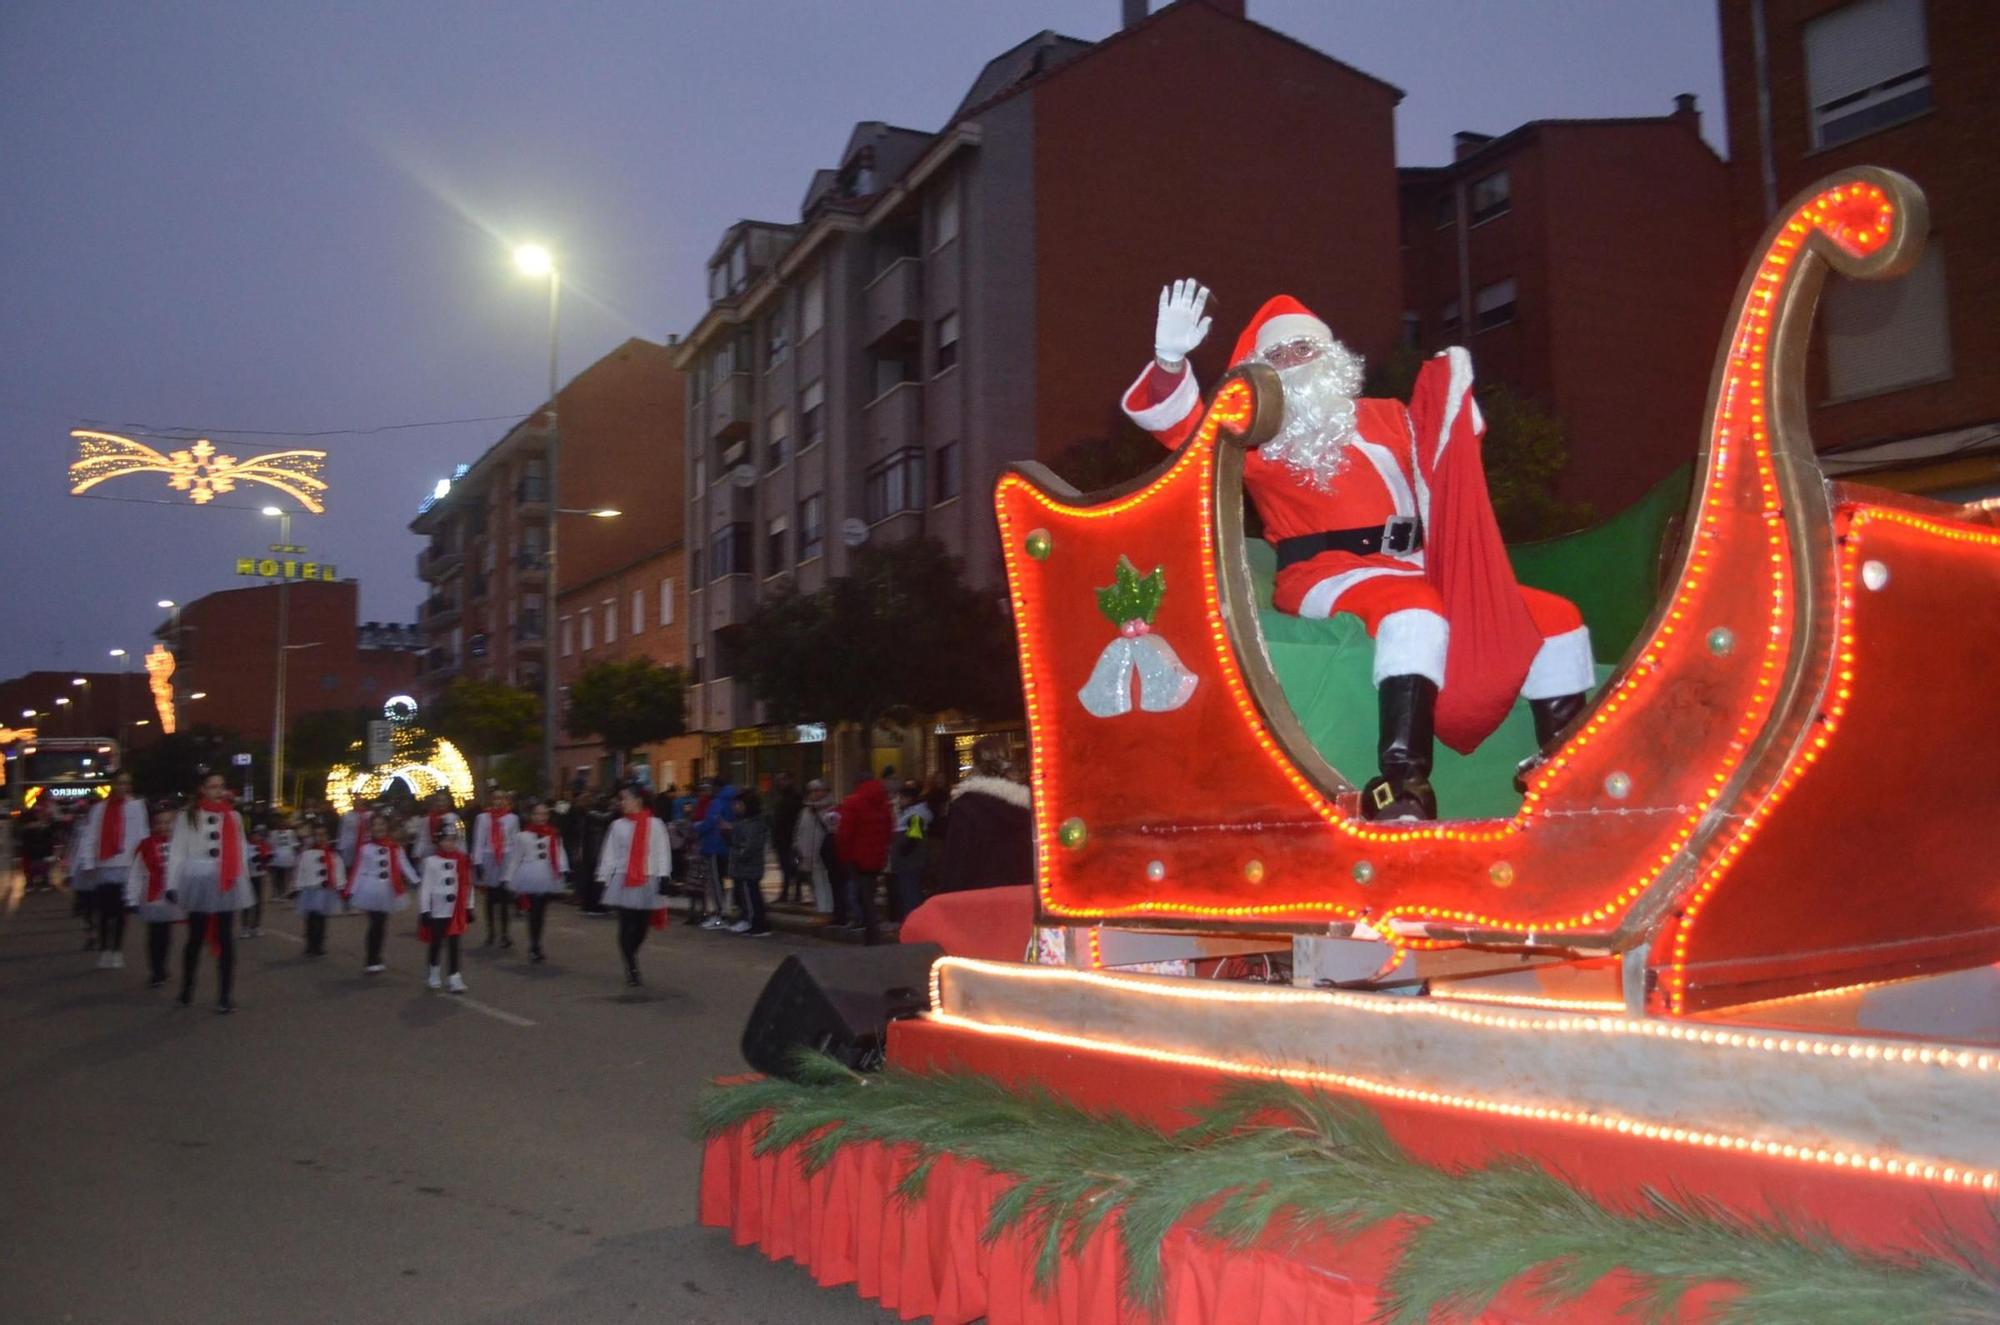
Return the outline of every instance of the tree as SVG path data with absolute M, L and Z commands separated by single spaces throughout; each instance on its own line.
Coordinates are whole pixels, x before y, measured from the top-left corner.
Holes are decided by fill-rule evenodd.
M 426 716 L 426 726 L 456 744 L 463 752 L 484 758 L 514 753 L 533 743 L 542 727 L 542 704 L 539 697 L 525 689 L 494 680 L 460 677 L 449 684 Z
M 961 562 L 933 538 L 920 538 L 857 550 L 851 572 L 810 595 L 787 590 L 765 599 L 735 639 L 731 666 L 777 721 L 857 722 L 869 731 L 881 719 L 956 710 L 991 718 L 1019 714 L 1021 694 L 1013 637 L 998 594 L 968 587 Z
M 183 796 L 191 793 L 204 773 L 217 770 L 229 778 L 234 772 L 230 762 L 233 753 L 244 746 L 240 735 L 208 724 L 201 724 L 163 736 L 145 748 L 131 752 L 128 760 L 137 793 L 150 799 Z
M 1115 487 L 1147 473 L 1162 464 L 1170 454 L 1158 441 L 1128 422 L 1126 426 L 1112 436 L 1079 440 L 1066 447 L 1053 458 L 1050 467 L 1062 478 L 1083 493 L 1092 493 Z
M 354 744 L 365 741 L 368 721 L 377 711 L 366 709 L 323 710 L 302 714 L 292 720 L 286 739 L 286 764 L 294 775 L 305 774 L 309 789 L 322 780 L 328 769 L 353 757 Z
M 597 737 L 608 751 L 628 756 L 641 745 L 678 736 L 686 732 L 685 676 L 681 668 L 661 665 L 640 656 L 623 660 L 598 663 L 586 669 L 571 687 L 566 729 L 574 737 Z

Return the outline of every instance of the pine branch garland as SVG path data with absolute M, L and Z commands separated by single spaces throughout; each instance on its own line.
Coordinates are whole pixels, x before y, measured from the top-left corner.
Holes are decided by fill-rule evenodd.
M 1395 1144 L 1374 1112 L 1352 1101 L 1277 1083 L 1248 1083 L 1229 1089 L 1189 1127 L 1170 1135 L 1120 1115 L 1086 1111 L 1037 1087 L 1016 1091 L 976 1075 L 858 1074 L 820 1055 L 801 1055 L 798 1081 L 766 1079 L 708 1088 L 697 1101 L 692 1130 L 704 1142 L 740 1127 L 752 1127 L 759 1156 L 795 1147 L 808 1174 L 820 1171 L 846 1146 L 870 1141 L 907 1147 L 914 1160 L 895 1188 L 898 1199 L 919 1199 L 938 1159 L 948 1155 L 976 1161 L 1009 1182 L 993 1204 L 983 1235 L 988 1242 L 1015 1231 L 1035 1247 L 1037 1283 L 1052 1284 L 1063 1257 L 1081 1253 L 1114 1219 L 1123 1242 L 1125 1294 L 1155 1312 L 1165 1296 L 1161 1248 L 1169 1232 L 1199 1212 L 1197 1231 L 1233 1246 L 1353 1234 L 1394 1221 L 1406 1226 L 1377 1321 L 1402 1325 L 1475 1315 L 1516 1279 L 1554 1313 L 1621 1269 L 1636 1284 L 1628 1307 L 1639 1319 L 1668 1319 L 1697 1285 L 1722 1281 L 1738 1290 L 1714 1314 L 1729 1325 L 1870 1325 L 1887 1320 L 2000 1324 L 2000 1263 L 1958 1229 L 1939 1229 L 1924 1253 L 1888 1254 L 1848 1249 L 1818 1227 L 1779 1217 L 1752 1220 L 1695 1194 L 1649 1191 L 1637 1210 L 1610 1210 L 1534 1163 L 1512 1158 L 1456 1172 L 1420 1163 Z

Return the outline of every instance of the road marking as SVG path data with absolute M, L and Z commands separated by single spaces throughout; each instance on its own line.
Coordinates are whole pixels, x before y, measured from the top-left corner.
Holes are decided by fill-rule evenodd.
M 304 939 L 299 936 L 279 930 L 260 930 L 259 935 L 279 938 L 295 944 L 304 944 Z
M 508 1024 L 526 1028 L 536 1026 L 538 1023 L 530 1019 L 496 1008 L 464 995 L 455 995 L 452 1000 L 458 1004 Z

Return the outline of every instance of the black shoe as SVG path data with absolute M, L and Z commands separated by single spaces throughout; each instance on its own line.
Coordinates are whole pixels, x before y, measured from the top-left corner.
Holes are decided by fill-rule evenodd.
M 530 955 L 530 960 L 532 964 L 538 964 L 543 963 L 546 959 L 544 952 L 538 947 L 531 950 Z
M 642 987 L 642 980 L 636 967 L 628 967 L 626 974 L 626 984 L 628 988 L 637 988 Z
M 222 1001 L 216 1008 L 217 1015 L 224 1015 L 233 1014 L 237 1009 L 236 1005 L 231 1001 Z
M 1537 748 L 1536 752 L 1518 764 L 1513 780 L 1515 790 L 1525 794 L 1532 774 L 1554 754 L 1566 740 L 1568 730 L 1587 706 L 1587 696 L 1579 694 L 1530 701 Z
M 184 1007 L 191 1006 L 191 989 L 184 987 L 178 996 L 177 1000 L 180 1005 Z
M 1363 787 L 1361 810 L 1365 819 L 1384 822 L 1436 820 L 1438 812 L 1435 793 L 1428 779 L 1433 764 L 1434 714 L 1439 687 L 1427 677 L 1412 674 L 1386 677 L 1378 687 L 1379 727 L 1378 757 L 1381 774 Z
M 485 938 L 481 946 L 484 947 L 491 947 L 495 945 L 495 938 L 489 933 Z
M 163 987 L 167 984 L 167 976 L 156 976 L 148 980 L 148 988 L 156 989 Z
M 499 941 L 499 946 L 504 949 L 510 949 L 515 946 L 511 937 L 503 936 Z

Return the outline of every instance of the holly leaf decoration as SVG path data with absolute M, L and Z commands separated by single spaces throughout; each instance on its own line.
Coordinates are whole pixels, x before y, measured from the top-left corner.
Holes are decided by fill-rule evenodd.
M 1100 610 L 1113 625 L 1122 627 L 1127 621 L 1140 620 L 1150 625 L 1154 620 L 1164 593 L 1164 567 L 1158 566 L 1142 577 L 1129 558 L 1121 555 L 1115 573 L 1114 584 L 1095 590 Z

